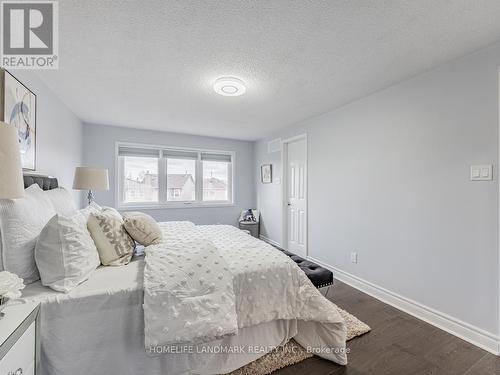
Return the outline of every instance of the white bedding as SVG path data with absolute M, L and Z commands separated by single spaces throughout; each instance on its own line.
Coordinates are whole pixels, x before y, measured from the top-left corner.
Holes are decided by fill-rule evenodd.
M 41 360 L 41 375 L 128 374 L 132 375 L 143 374 L 153 375 L 176 374 L 213 374 L 230 372 L 262 356 L 263 351 L 232 354 L 212 354 L 208 353 L 172 354 L 150 357 L 144 349 L 143 275 L 144 271 L 144 258 L 136 258 L 127 266 L 98 268 L 85 283 L 78 286 L 68 294 L 59 293 L 45 287 L 38 282 L 27 286 L 23 292 L 23 300 L 42 302 L 41 341 L 42 345 Z M 238 334 L 205 344 L 205 347 L 271 347 L 283 344 L 293 337 L 298 341 L 311 343 L 315 346 L 331 343 L 331 333 L 314 323 L 282 316 L 271 309 L 261 309 L 263 303 L 272 304 L 284 302 L 269 299 L 276 298 L 276 292 L 271 292 L 273 282 L 269 280 L 271 288 L 259 289 L 251 278 L 264 276 L 270 272 L 258 258 L 257 242 L 247 241 L 247 247 L 243 248 L 235 242 L 223 236 L 212 240 L 217 245 L 242 254 L 232 262 L 239 262 L 247 258 L 254 260 L 243 267 L 237 282 L 237 289 L 243 291 L 235 301 L 241 310 L 249 312 L 238 316 Z M 260 323 L 251 320 L 257 308 L 269 312 L 265 320 Z M 287 299 L 287 293 L 297 293 L 293 289 L 304 285 L 294 279 L 291 285 L 280 298 Z M 199 227 L 200 231 L 211 231 L 212 226 Z M 233 273 L 235 265 L 230 263 Z M 238 231 L 231 236 L 242 233 Z M 246 235 L 246 240 L 252 239 Z M 169 224 L 162 227 L 169 228 Z
M 224 225 L 209 225 L 196 227 L 146 249 L 145 292 L 144 308 L 146 321 L 145 326 L 146 348 L 157 345 L 208 342 L 218 337 L 237 333 L 238 328 L 249 327 L 279 319 L 298 320 L 298 333 L 295 338 L 302 346 L 310 348 L 325 358 L 341 364 L 348 363 L 345 352 L 346 332 L 345 322 L 334 305 L 320 294 L 300 268 L 286 255 L 264 242 L 254 238 L 232 226 Z
M 144 272 L 145 350 L 157 345 L 190 345 L 213 341 L 238 332 L 237 316 L 235 309 L 235 297 L 233 287 L 233 275 L 223 257 L 209 239 L 197 237 L 193 234 L 199 230 L 194 230 L 176 239 L 165 239 L 160 244 L 146 247 L 146 266 Z
M 232 355 L 217 354 L 191 355 L 176 355 L 172 354 L 155 357 L 148 356 L 144 349 L 143 280 L 144 258 L 136 258 L 128 265 L 120 267 L 99 267 L 88 280 L 67 294 L 60 293 L 43 286 L 38 282 L 28 285 L 23 291 L 23 300 L 41 302 L 41 375 L 86 375 L 93 374 L 126 375 L 142 375 L 189 374 L 195 372 L 203 374 L 227 373 L 259 358 L 263 353 L 244 353 Z M 211 343 L 212 347 L 269 346 L 276 346 L 284 344 L 297 333 L 297 321 L 276 320 L 268 323 L 244 329 L 240 329 L 238 335 Z

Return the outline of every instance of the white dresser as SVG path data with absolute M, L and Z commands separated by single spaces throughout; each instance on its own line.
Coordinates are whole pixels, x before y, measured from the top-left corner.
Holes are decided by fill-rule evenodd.
M 39 305 L 32 303 L 24 303 L 5 307 L 3 311 L 5 314 L 0 320 L 0 375 L 35 375 L 38 366 L 39 346 L 38 334 L 39 324 Z

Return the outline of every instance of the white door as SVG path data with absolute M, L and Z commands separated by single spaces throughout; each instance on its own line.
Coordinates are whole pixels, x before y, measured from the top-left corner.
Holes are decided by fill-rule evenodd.
M 302 138 L 297 140 L 287 143 L 286 152 L 286 156 L 287 198 L 286 203 L 287 221 L 287 250 L 303 257 L 307 257 L 307 166 L 306 162 L 307 158 L 307 152 L 306 139 Z

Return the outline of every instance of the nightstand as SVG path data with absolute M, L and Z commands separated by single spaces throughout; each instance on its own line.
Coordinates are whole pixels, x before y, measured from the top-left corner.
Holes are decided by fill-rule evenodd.
M 36 374 L 38 365 L 38 358 L 40 351 L 39 338 L 39 315 L 40 305 L 35 303 L 15 304 L 6 307 L 3 311 L 6 315 L 0 319 L 0 375 L 32 375 Z

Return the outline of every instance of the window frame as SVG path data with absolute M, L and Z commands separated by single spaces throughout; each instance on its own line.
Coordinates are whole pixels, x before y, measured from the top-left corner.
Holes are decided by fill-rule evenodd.
M 235 173 L 236 153 L 233 151 L 208 149 L 160 145 L 147 144 L 123 142 L 115 142 L 115 203 L 117 208 L 123 210 L 152 209 L 185 208 L 222 207 L 230 207 L 235 206 Z M 125 147 L 147 149 L 159 150 L 158 169 L 158 198 L 159 202 L 140 202 L 128 203 L 124 202 L 124 191 L 123 187 L 124 179 L 124 157 L 119 157 L 119 151 L 120 147 Z M 181 151 L 196 152 L 197 156 L 195 168 L 195 201 L 167 201 L 167 158 L 163 156 L 164 150 L 176 150 Z M 201 153 L 211 153 L 231 156 L 231 165 L 228 169 L 228 200 L 220 201 L 203 201 L 203 162 L 201 159 Z

